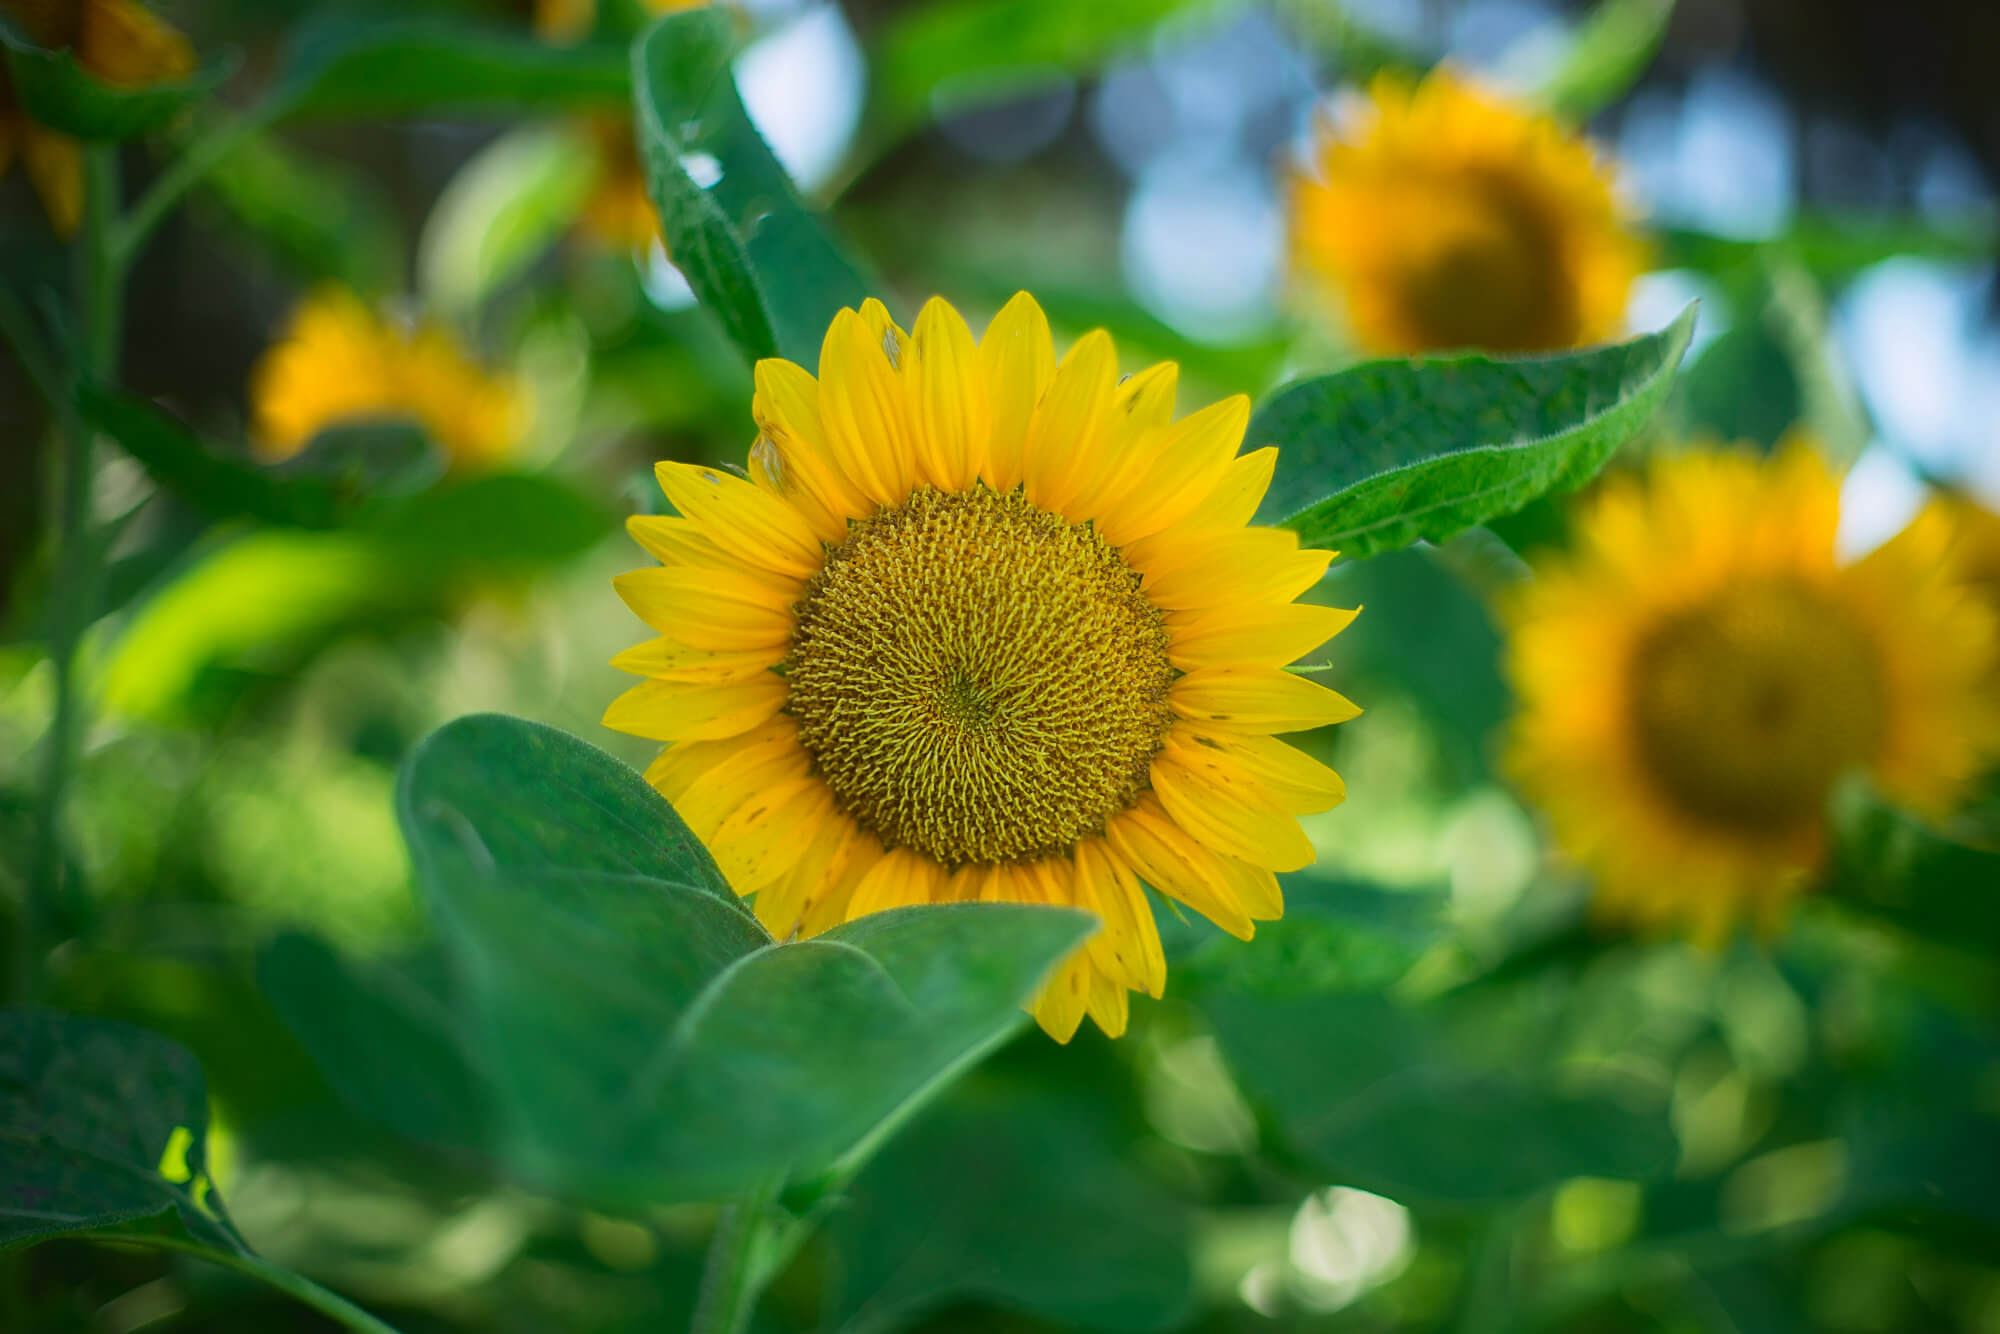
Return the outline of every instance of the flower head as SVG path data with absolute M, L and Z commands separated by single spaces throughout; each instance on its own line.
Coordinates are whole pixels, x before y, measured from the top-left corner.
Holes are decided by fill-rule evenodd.
M 1120 380 L 1110 337 L 1086 334 L 1058 364 L 1042 310 L 1024 293 L 1000 311 L 977 344 L 957 312 L 934 298 L 906 334 L 874 300 L 833 320 L 815 376 L 782 359 L 758 363 L 749 475 L 663 462 L 657 476 L 680 517 L 634 517 L 632 535 L 663 564 L 616 581 L 627 604 L 661 635 L 614 660 L 646 680 L 611 704 L 607 725 L 672 744 L 647 771 L 775 935 L 813 934 L 863 914 L 910 904 L 987 900 L 1073 905 L 1098 914 L 1104 929 L 1047 985 L 1034 1010 L 1044 1029 L 1066 1041 L 1086 1011 L 1112 1035 L 1126 1027 L 1128 989 L 1161 994 L 1166 967 L 1142 880 L 1241 936 L 1282 911 L 1275 871 L 1301 868 L 1314 854 L 1295 817 L 1341 801 L 1340 778 L 1273 735 L 1341 721 L 1357 712 L 1341 695 L 1282 668 L 1344 628 L 1353 612 L 1294 603 L 1331 560 L 1282 531 L 1246 527 L 1270 480 L 1275 449 L 1237 456 L 1249 410 L 1240 396 L 1173 421 L 1176 367 L 1165 363 Z
M 0 0 L 0 9 L 42 47 L 71 50 L 80 69 L 101 82 L 126 90 L 181 80 L 194 70 L 193 50 L 182 35 L 133 0 Z M 0 63 L 0 177 L 4 175 L 17 151 L 55 231 L 67 238 L 81 221 L 83 205 L 82 155 L 76 139 L 32 122 L 17 102 L 5 65 Z
M 1318 131 L 1313 168 L 1292 182 L 1291 215 L 1295 261 L 1303 273 L 1328 288 L 1345 310 L 1353 335 L 1370 353 L 1403 354 L 1474 347 L 1503 352 L 1553 350 L 1599 341 L 1615 334 L 1644 255 L 1591 148 L 1552 120 L 1473 87 L 1446 67 L 1413 86 L 1395 75 L 1378 77 L 1349 134 L 1324 121 Z
M 1643 924 L 1682 923 L 1703 939 L 1719 939 L 1743 916 L 1769 925 L 1823 855 L 1827 799 L 1847 772 L 1866 772 L 1886 795 L 1924 813 L 1941 814 L 1959 797 L 2000 738 L 2000 721 L 1981 687 L 1995 652 L 1995 622 L 1956 580 L 1935 536 L 1909 535 L 1846 567 L 1834 559 L 1839 485 L 1816 453 L 1796 442 L 1768 463 L 1729 453 L 1698 452 L 1655 465 L 1648 480 L 1612 482 L 1580 521 L 1580 552 L 1545 569 L 1512 608 L 1511 677 L 1520 700 L 1509 763 L 1522 786 L 1546 808 L 1560 842 L 1596 873 L 1603 912 Z
M 386 321 L 350 290 L 326 286 L 300 302 L 280 340 L 267 351 L 252 372 L 253 446 L 261 456 L 275 461 L 298 453 L 317 433 L 329 427 L 390 418 L 414 419 L 457 467 L 485 467 L 508 455 L 520 440 L 525 415 L 523 395 L 512 380 L 491 376 L 471 360 L 457 338 L 444 328 L 428 324 L 411 329 Z

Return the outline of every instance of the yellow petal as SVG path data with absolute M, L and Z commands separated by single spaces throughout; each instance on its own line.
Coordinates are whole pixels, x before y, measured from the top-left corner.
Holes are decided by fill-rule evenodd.
M 181 33 L 133 0 L 93 0 L 81 6 L 81 29 L 77 43 L 78 64 L 98 80 L 122 88 L 134 89 L 183 79 L 196 68 L 193 49 Z
M 861 879 L 886 854 L 882 844 L 874 834 L 857 826 L 846 843 L 841 859 L 830 868 L 820 884 L 811 888 L 806 896 L 799 925 L 801 932 L 808 937 L 817 935 L 849 919 L 848 907 Z
M 890 363 L 880 342 L 854 310 L 843 310 L 836 314 L 823 343 L 819 379 L 819 405 L 828 457 L 836 472 L 876 505 L 900 506 L 916 482 L 905 393 L 898 373 Z
M 1023 455 L 1028 429 L 1038 403 L 1055 375 L 1055 363 L 1052 339 L 1046 317 L 1031 295 L 1020 291 L 996 314 L 980 340 L 978 352 L 991 403 L 992 423 L 987 443 L 985 480 L 997 490 L 1008 491 L 1023 480 Z
M 788 689 L 784 680 L 772 672 L 746 681 L 709 686 L 647 680 L 614 699 L 604 715 L 603 725 L 629 734 L 662 741 L 695 741 L 737 736 L 768 720 L 783 707 Z
M 919 463 L 926 478 L 943 490 L 967 491 L 982 469 L 992 418 L 985 377 L 971 332 L 958 312 L 941 298 L 932 297 L 917 318 L 906 374 L 909 378 Z
M 1123 984 L 1107 976 L 1102 970 L 1093 968 L 1086 1002 L 1087 1012 L 1108 1037 L 1117 1038 L 1125 1033 L 1129 1019 L 1129 992 Z
M 796 722 L 782 713 L 764 725 L 740 736 L 710 741 L 683 742 L 666 748 L 645 771 L 646 780 L 669 801 L 698 837 L 707 838 L 727 815 L 756 789 L 806 772 L 810 758 L 798 742 Z
M 762 433 L 749 454 L 753 478 L 800 508 L 821 541 L 836 544 L 845 539 L 847 519 L 872 513 L 874 508 L 852 481 L 837 474 L 826 448 L 819 404 L 819 386 L 809 372 L 787 360 L 769 359 L 756 363 L 752 413 Z
M 814 573 L 825 564 L 821 544 L 797 508 L 749 482 L 714 469 L 684 463 L 662 462 L 656 465 L 656 477 L 663 491 L 681 514 L 695 522 L 714 545 L 743 561 L 801 578 Z
M 736 571 L 673 566 L 633 571 L 613 577 L 613 586 L 634 613 L 658 632 L 696 648 L 722 652 L 743 652 L 787 644 L 794 622 L 791 599 L 752 576 Z
M 783 658 L 783 650 L 778 648 L 736 653 L 720 653 L 696 649 L 666 637 L 662 637 L 636 644 L 614 656 L 610 663 L 615 669 L 640 676 L 685 683 L 714 684 L 742 680 L 775 666 Z
M 1213 529 L 1239 528 L 1252 521 L 1272 481 L 1278 454 L 1277 448 L 1268 446 L 1234 458 L 1209 496 L 1174 528 L 1191 532 Z
M 725 819 L 706 844 L 737 895 L 746 896 L 761 890 L 794 866 L 806 850 L 805 840 L 799 837 L 801 829 L 816 828 L 825 809 L 833 805 L 832 793 L 818 777 L 804 776 L 760 791 Z
M 1316 854 L 1294 817 L 1227 755 L 1215 748 L 1179 744 L 1171 739 L 1152 763 L 1150 779 L 1164 809 L 1182 828 L 1215 851 L 1270 870 L 1295 871 L 1313 863 Z
M 1131 470 L 1131 487 L 1121 495 L 1106 500 L 1106 509 L 1096 517 L 1098 529 L 1112 545 L 1122 547 L 1174 524 L 1196 510 L 1222 480 L 1241 443 L 1249 418 L 1249 398 L 1239 394 L 1215 403 L 1165 428 L 1143 464 Z
M 1132 869 L 1116 856 L 1105 839 L 1087 839 L 1077 845 L 1075 856 L 1078 883 L 1088 901 L 1084 904 L 1100 915 L 1105 924 L 1099 938 L 1117 965 L 1121 979 L 1157 998 L 1163 993 L 1166 971 L 1163 949 L 1150 906 Z
M 1295 747 L 1268 736 L 1190 730 L 1190 738 L 1199 745 L 1218 747 L 1246 773 L 1259 782 L 1285 810 L 1300 814 L 1328 810 L 1345 800 L 1345 785 L 1338 773 Z
M 1056 971 L 1032 1003 L 1032 1011 L 1037 1024 L 1056 1042 L 1067 1044 L 1074 1035 L 1087 1009 L 1094 972 L 1086 953 L 1080 951 Z
M 1027 498 L 1038 507 L 1067 516 L 1069 504 L 1086 484 L 1094 480 L 1093 467 L 1102 468 L 1104 442 L 1101 438 L 1111 416 L 1117 376 L 1116 351 L 1108 332 L 1093 329 L 1073 345 L 1057 369 L 1032 418 L 1023 449 L 1023 469 Z
M 83 164 L 80 146 L 75 139 L 24 120 L 19 122 L 23 170 L 40 198 L 53 230 L 63 239 L 71 238 L 81 221 L 84 204 Z
M 1177 714 L 1199 725 L 1234 732 L 1264 734 L 1312 729 L 1345 721 L 1359 715 L 1360 709 L 1340 694 L 1296 674 L 1269 668 L 1204 668 L 1181 677 L 1170 689 L 1170 702 Z
M 1107 823 L 1106 835 L 1115 853 L 1154 889 L 1189 906 L 1232 935 L 1248 940 L 1254 932 L 1249 915 L 1228 888 L 1223 859 L 1186 834 L 1167 816 L 1154 795 L 1149 794 Z
M 1241 605 L 1225 605 L 1204 609 L 1179 625 L 1170 619 L 1169 661 L 1179 670 L 1192 671 L 1202 667 L 1240 665 L 1285 666 L 1323 645 L 1350 624 L 1359 611 L 1299 603 L 1276 604 L 1253 602 Z
M 727 558 L 692 519 L 669 516 L 636 514 L 627 517 L 626 524 L 628 534 L 648 553 L 665 565 L 681 565 L 688 564 L 717 566 L 729 563 Z
M 1334 553 L 1322 550 L 1299 550 L 1296 535 L 1283 529 L 1247 528 L 1208 534 L 1199 539 L 1174 544 L 1166 542 L 1167 535 L 1127 549 L 1127 561 L 1143 573 L 1146 594 L 1157 605 L 1170 611 L 1223 606 L 1239 606 L 1251 602 L 1288 602 L 1320 581 Z
M 889 851 L 867 871 L 855 888 L 847 906 L 848 920 L 891 909 L 928 904 L 934 901 L 935 893 L 942 889 L 946 875 L 939 863 L 929 857 L 906 848 L 898 848 Z
M 808 821 L 803 821 L 792 836 L 801 846 L 801 854 L 793 865 L 758 892 L 753 908 L 761 924 L 781 942 L 802 931 L 805 920 L 839 881 L 859 832 L 853 820 L 830 804 Z

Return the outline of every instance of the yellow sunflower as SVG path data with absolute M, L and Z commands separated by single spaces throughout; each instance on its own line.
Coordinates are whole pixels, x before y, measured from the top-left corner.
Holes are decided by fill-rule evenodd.
M 124 90 L 184 80 L 196 67 L 192 49 L 180 33 L 131 0 L 0 0 L 0 8 L 32 41 L 46 48 L 71 50 L 79 67 L 98 81 Z M 55 231 L 64 238 L 72 234 L 81 220 L 84 194 L 81 149 L 75 138 L 43 127 L 30 120 L 17 101 L 4 62 L 0 62 L 0 178 L 7 172 L 17 151 Z
M 1241 395 L 1173 421 L 1176 367 L 1164 363 L 1120 380 L 1111 337 L 1090 332 L 1057 364 L 1045 315 L 1025 292 L 1006 304 L 977 343 L 952 307 L 933 298 L 907 335 L 875 300 L 837 315 L 824 341 L 817 377 L 783 359 L 758 363 L 748 481 L 716 469 L 663 462 L 658 480 L 681 517 L 634 517 L 630 532 L 663 565 L 619 577 L 620 596 L 660 637 L 620 654 L 614 665 L 647 679 L 610 705 L 607 726 L 672 744 L 647 771 L 776 936 L 811 935 L 858 916 L 903 905 L 985 900 L 1072 905 L 1097 913 L 1104 929 L 1051 980 L 1032 1008 L 1046 1031 L 1066 1041 L 1086 1011 L 1113 1036 L 1126 1027 L 1128 988 L 1160 995 L 1166 966 L 1141 880 L 1242 937 L 1283 910 L 1274 871 L 1302 868 L 1315 854 L 1294 817 L 1341 801 L 1339 776 L 1273 736 L 1342 721 L 1358 712 L 1343 696 L 1283 668 L 1342 629 L 1354 613 L 1292 602 L 1322 577 L 1331 553 L 1300 550 L 1291 532 L 1246 527 L 1272 477 L 1274 448 L 1237 457 L 1249 410 Z
M 456 467 L 488 467 L 513 451 L 521 437 L 526 417 L 523 393 L 512 379 L 490 375 L 472 360 L 454 334 L 432 323 L 409 329 L 385 320 L 350 290 L 330 286 L 314 292 L 297 306 L 281 339 L 266 352 L 251 373 L 252 445 L 260 456 L 275 461 L 297 454 L 321 429 L 389 417 L 416 421 Z
M 1603 340 L 1619 331 L 1630 285 L 1642 267 L 1644 251 L 1613 191 L 1612 181 L 1587 144 L 1547 117 L 1477 89 L 1446 67 L 1415 85 L 1393 75 L 1377 78 L 1350 134 L 1323 119 L 1316 137 L 1313 170 L 1294 176 L 1290 205 L 1295 266 L 1343 305 L 1353 336 L 1370 353 L 1396 355 L 1469 347 L 1514 353 L 1566 348 Z
M 1768 929 L 1822 857 L 1826 800 L 1843 773 L 1865 771 L 1887 796 L 1929 816 L 1945 813 L 1962 794 L 2000 738 L 2000 721 L 1981 687 L 1995 655 L 1995 623 L 1943 561 L 1942 529 L 1925 526 L 1846 567 L 1835 561 L 1839 484 L 1815 451 L 1796 441 L 1768 463 L 1728 452 L 1696 452 L 1656 464 L 1647 478 L 1612 481 L 1580 520 L 1578 553 L 1547 568 L 1513 605 L 1509 671 L 1520 702 L 1509 759 L 1515 778 L 1547 811 L 1559 841 L 1596 874 L 1602 912 L 1636 924 L 1682 924 L 1701 940 L 1718 941 L 1744 916 Z

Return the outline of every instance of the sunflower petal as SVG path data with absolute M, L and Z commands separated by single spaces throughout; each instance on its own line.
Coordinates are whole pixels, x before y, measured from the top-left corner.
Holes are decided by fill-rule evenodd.
M 1220 606 L 1201 610 L 1183 624 L 1169 623 L 1171 638 L 1169 657 L 1174 667 L 1185 672 L 1204 667 L 1288 665 L 1326 643 L 1352 623 L 1359 609 L 1343 609 L 1303 603 L 1253 603 L 1242 606 Z
M 1262 734 L 1306 730 L 1346 721 L 1360 714 L 1360 709 L 1340 694 L 1299 676 L 1277 668 L 1201 668 L 1182 677 L 1171 688 L 1170 701 L 1176 713 L 1199 725 L 1234 732 Z
M 629 572 L 613 577 L 614 588 L 637 616 L 663 634 L 696 648 L 722 652 L 742 652 L 782 645 L 789 641 L 794 619 L 790 599 L 753 576 L 732 570 L 662 567 Z
M 784 704 L 787 690 L 785 680 L 771 672 L 755 679 L 712 686 L 647 680 L 616 697 L 604 715 L 604 725 L 621 732 L 660 741 L 695 741 L 737 736 L 772 718 Z
M 1056 373 L 1053 343 L 1046 317 L 1032 297 L 1020 291 L 996 314 L 980 340 L 978 351 L 988 390 L 992 414 L 984 479 L 997 490 L 1009 491 L 1023 480 L 1024 450 L 1032 415 Z
M 794 506 L 747 481 L 713 469 L 690 464 L 662 461 L 654 468 L 660 488 L 682 515 L 695 522 L 706 537 L 720 549 L 746 563 L 803 579 L 824 564 L 822 549 L 809 524 Z
M 1272 870 L 1297 871 L 1315 861 L 1314 849 L 1292 814 L 1284 810 L 1252 777 L 1220 750 L 1170 741 L 1151 765 L 1152 786 L 1165 810 L 1180 827 L 1217 852 Z
M 1254 932 L 1250 916 L 1225 883 L 1227 878 L 1220 858 L 1182 830 L 1166 815 L 1157 798 L 1149 794 L 1107 823 L 1106 834 L 1115 852 L 1154 889 L 1191 907 L 1234 936 L 1248 940 Z
M 983 468 L 992 418 L 985 377 L 971 332 L 960 314 L 941 298 L 932 297 L 917 318 L 908 367 L 920 466 L 929 481 L 946 491 L 968 490 Z

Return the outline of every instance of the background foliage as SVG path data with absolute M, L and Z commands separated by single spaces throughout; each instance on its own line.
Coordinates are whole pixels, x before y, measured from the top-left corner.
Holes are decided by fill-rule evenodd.
M 761 1330 L 1989 1331 L 2000 1328 L 2000 858 L 1993 804 L 1942 832 L 1846 792 L 1827 885 L 1783 936 L 1716 952 L 1592 933 L 1578 884 L 1493 767 L 1508 700 L 1493 607 L 1533 553 L 1565 541 L 1564 492 L 1687 434 L 1770 443 L 1803 420 L 1846 462 L 1858 543 L 1886 535 L 1923 480 L 2000 484 L 1993 395 L 1994 111 L 1972 8 L 1820 5 L 1804 42 L 1795 7 L 1755 0 L 1549 4 L 984 0 L 771 4 L 666 19 L 606 0 L 596 37 L 567 47 L 538 40 L 523 3 L 190 0 L 167 8 L 202 55 L 189 80 L 141 92 L 109 90 L 7 31 L 13 92 L 32 115 L 100 144 L 127 208 L 75 248 L 48 232 L 18 171 L 0 191 L 0 845 L 15 1008 L 0 1018 L 0 1242 L 57 1238 L 0 1253 L 0 1326 L 12 1331 L 320 1329 L 639 1331 L 687 1324 L 721 1198 L 754 1196 L 793 1225 L 760 1239 Z M 1306 744 L 1347 776 L 1351 801 L 1309 822 L 1321 860 L 1286 880 L 1288 914 L 1245 946 L 1161 909 L 1173 982 L 1120 1042 L 1019 1035 L 1018 1001 L 1085 925 L 1030 909 L 892 914 L 779 950 L 628 763 L 650 749 L 598 726 L 628 629 L 607 577 L 641 562 L 614 519 L 653 506 L 652 461 L 741 459 L 753 357 L 813 360 L 830 310 L 879 292 L 903 314 L 939 291 L 979 318 L 1025 286 L 1068 336 L 1107 326 L 1125 361 L 1179 360 L 1183 408 L 1238 390 L 1259 402 L 1248 443 L 1286 450 L 1266 515 L 1348 555 L 1314 597 L 1368 610 L 1329 652 L 1328 676 L 1369 713 Z M 1631 310 L 1634 341 L 1527 368 L 1482 359 L 1356 364 L 1284 282 L 1276 172 L 1325 90 L 1447 56 L 1499 70 L 1618 149 L 1652 209 L 1655 264 Z M 247 449 L 249 371 L 298 295 L 328 281 L 442 320 L 531 390 L 529 438 L 502 470 L 458 476 L 407 422 L 340 428 L 275 468 Z M 586 118 L 636 116 L 637 143 L 674 263 L 581 233 Z M 54 857 L 62 896 L 33 909 L 45 739 L 63 732 L 54 657 L 74 653 L 82 728 Z M 97 440 L 90 486 L 65 492 L 57 439 Z M 61 541 L 66 493 L 90 522 L 82 556 Z M 114 321 L 86 250 L 126 276 Z

